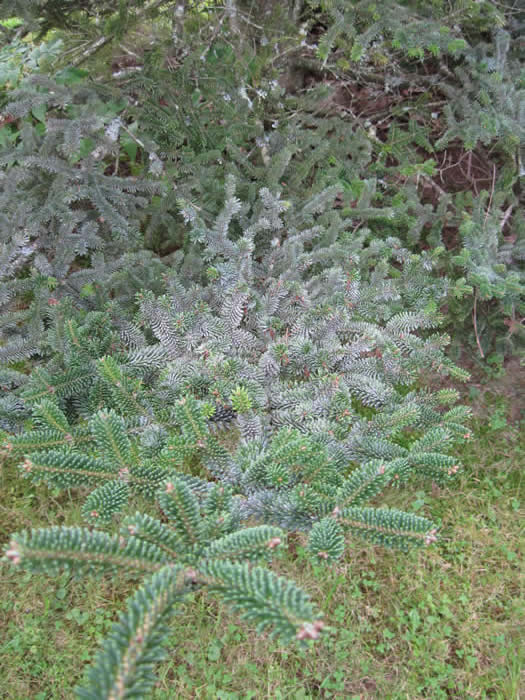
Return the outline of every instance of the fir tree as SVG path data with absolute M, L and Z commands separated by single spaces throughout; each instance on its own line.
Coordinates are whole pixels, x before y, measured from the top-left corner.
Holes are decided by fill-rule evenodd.
M 163 515 L 162 520 L 138 513 L 123 520 L 120 534 L 112 536 L 101 531 L 78 528 L 58 527 L 14 535 L 6 553 L 8 560 L 31 571 L 53 573 L 65 569 L 76 575 L 116 573 L 145 578 L 143 582 L 128 602 L 126 611 L 114 625 L 98 656 L 77 693 L 78 698 L 144 697 L 154 684 L 153 666 L 163 657 L 167 623 L 176 605 L 190 592 L 204 588 L 221 597 L 261 632 L 268 629 L 272 635 L 285 641 L 317 639 L 324 625 L 308 596 L 291 582 L 276 575 L 264 566 L 285 541 L 285 533 L 277 528 L 265 526 L 239 529 L 233 500 L 227 490 L 217 485 L 205 495 L 177 478 L 162 484 L 156 496 Z

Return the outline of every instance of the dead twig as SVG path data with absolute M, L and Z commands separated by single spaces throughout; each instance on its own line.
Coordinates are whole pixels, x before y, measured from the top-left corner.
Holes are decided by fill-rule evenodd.
M 500 230 L 503 231 L 512 213 L 514 205 L 512 203 L 505 211 L 502 218 L 500 226 Z
M 80 65 L 89 58 L 106 45 L 113 40 L 114 36 L 112 35 L 100 37 L 95 41 L 91 44 L 83 51 L 79 57 L 72 61 L 72 65 L 76 67 Z
M 429 176 L 422 174 L 421 177 L 438 192 L 441 196 L 446 197 L 450 197 L 450 195 L 444 190 Z
M 106 36 L 101 36 L 91 43 L 72 63 L 73 66 L 78 66 L 81 64 L 109 43 L 115 38 L 114 33 Z M 137 21 L 151 10 L 155 9 L 165 3 L 167 0 L 154 0 L 152 3 L 142 8 L 135 13 L 134 19 Z
M 484 222 L 484 226 L 486 225 L 490 211 L 495 187 L 496 171 L 496 167 L 493 163 L 493 167 L 492 182 L 490 196 Z
M 473 318 L 473 322 L 476 340 L 477 346 L 481 357 L 483 360 L 485 356 L 480 342 L 477 326 L 477 289 L 474 295 Z

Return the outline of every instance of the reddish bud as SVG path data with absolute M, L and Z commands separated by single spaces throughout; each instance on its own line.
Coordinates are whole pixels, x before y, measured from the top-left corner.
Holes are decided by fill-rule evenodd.
M 16 549 L 12 548 L 6 551 L 6 557 L 15 565 L 20 563 L 21 559 L 20 553 Z
M 311 639 L 318 639 L 320 632 L 324 627 L 324 623 L 320 620 L 318 620 L 313 623 L 304 623 L 300 630 L 297 632 L 296 638 L 300 640 Z
M 425 543 L 427 546 L 437 541 L 437 537 L 436 535 L 437 531 L 438 530 L 434 529 L 430 531 L 429 532 L 425 538 Z
M 186 579 L 187 579 L 192 582 L 196 582 L 198 577 L 198 573 L 195 569 L 191 568 L 188 568 L 185 572 Z

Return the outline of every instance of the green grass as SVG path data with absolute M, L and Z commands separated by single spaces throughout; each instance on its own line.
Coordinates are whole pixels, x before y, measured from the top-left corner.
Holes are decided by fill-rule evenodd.
M 524 645 L 520 633 L 523 617 L 520 539 L 522 468 L 525 446 L 518 427 L 506 424 L 504 399 L 490 399 L 483 404 L 492 416 L 499 406 L 498 420 L 477 419 L 474 423 L 475 439 L 463 449 L 461 457 L 466 467 L 454 489 L 423 491 L 419 485 L 392 493 L 387 503 L 432 516 L 442 524 L 440 545 L 405 555 L 354 542 L 348 546 L 344 560 L 332 569 L 314 566 L 305 558 L 300 540 L 293 540 L 286 555 L 273 568 L 292 577 L 308 591 L 325 612 L 330 631 L 322 641 L 306 649 L 284 648 L 258 637 L 217 602 L 198 593 L 180 608 L 167 641 L 169 656 L 159 669 L 159 680 L 153 696 L 156 700 L 179 698 L 221 698 L 229 700 L 255 698 L 357 698 L 422 699 L 519 698 Z M 124 580 L 72 581 L 65 575 L 57 579 L 20 573 L 5 565 L 0 566 L 0 674 L 3 698 L 55 700 L 72 697 L 71 691 L 133 586 Z M 3 543 L 14 530 L 63 522 L 80 522 L 79 508 L 68 494 L 53 495 L 44 487 L 34 487 L 14 475 L 13 465 L 5 465 L 1 478 L 0 535 Z

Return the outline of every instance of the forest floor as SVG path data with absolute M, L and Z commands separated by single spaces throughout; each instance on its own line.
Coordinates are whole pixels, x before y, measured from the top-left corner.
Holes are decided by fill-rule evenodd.
M 153 699 L 218 698 L 229 700 L 255 698 L 385 698 L 390 699 L 485 698 L 518 699 L 525 646 L 521 637 L 524 619 L 522 580 L 523 542 L 521 535 L 525 438 L 516 419 L 516 374 L 508 369 L 502 378 L 470 384 L 469 400 L 475 410 L 472 440 L 459 455 L 465 467 L 455 487 L 424 492 L 416 486 L 392 495 L 387 504 L 396 505 L 396 497 L 414 512 L 441 521 L 441 539 L 437 546 L 405 555 L 355 543 L 335 569 L 315 568 L 305 557 L 300 540 L 291 542 L 287 554 L 273 567 L 280 573 L 291 575 L 325 611 L 330 633 L 309 649 L 284 649 L 268 639 L 259 638 L 214 600 L 198 595 L 184 604 L 172 623 L 168 658 L 162 665 Z M 71 690 L 132 589 L 131 582 L 85 579 L 80 586 L 66 574 L 57 579 L 18 574 L 6 566 L 0 566 L 0 674 L 3 699 L 61 700 L 71 697 Z M 15 465 L 4 463 L 1 476 L 0 535 L 3 544 L 13 530 L 64 523 L 81 523 L 79 500 L 15 478 Z

